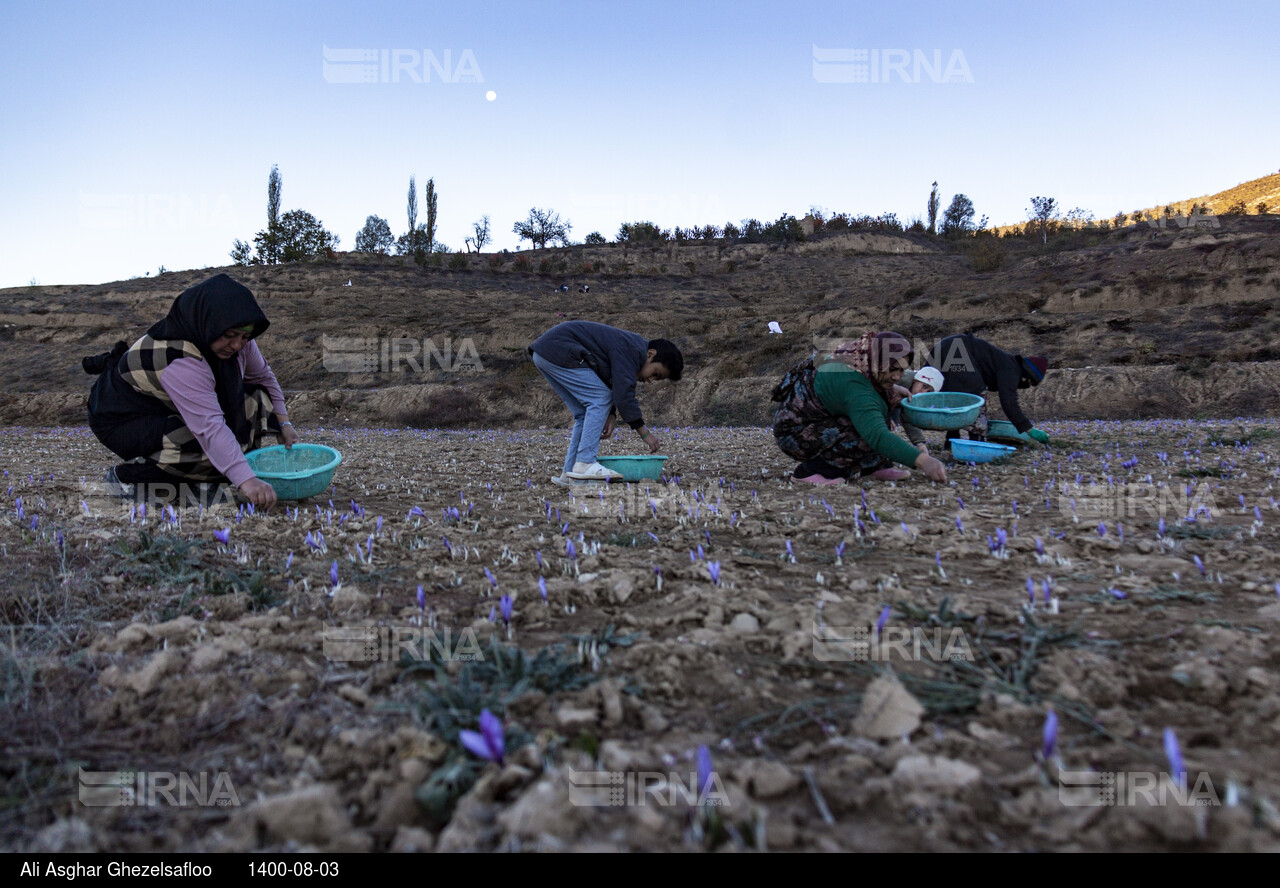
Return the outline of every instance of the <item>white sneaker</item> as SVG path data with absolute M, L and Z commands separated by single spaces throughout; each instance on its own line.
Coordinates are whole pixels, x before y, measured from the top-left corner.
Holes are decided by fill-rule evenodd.
M 562 474 L 550 477 L 550 482 L 555 485 L 565 487 L 569 486 L 574 482 L 566 474 L 562 473 Z
M 588 465 L 578 461 L 574 466 L 572 471 L 566 473 L 567 477 L 574 480 L 601 481 L 619 480 L 623 478 L 622 474 L 608 468 L 597 462 Z

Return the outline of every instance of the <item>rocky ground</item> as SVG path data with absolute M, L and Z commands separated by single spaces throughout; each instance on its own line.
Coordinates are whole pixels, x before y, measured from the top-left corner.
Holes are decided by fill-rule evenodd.
M 0 657 L 0 843 L 8 850 L 806 849 L 811 850 L 1277 850 L 1280 846 L 1277 673 L 1280 429 L 1272 421 L 1046 422 L 1055 444 L 988 465 L 950 464 L 948 486 L 922 480 L 819 489 L 791 485 L 788 462 L 761 428 L 685 427 L 663 431 L 666 481 L 568 491 L 547 483 L 564 445 L 563 430 L 454 431 L 304 426 L 304 437 L 345 454 L 331 490 L 311 501 L 252 515 L 231 504 L 140 512 L 105 496 L 95 483 L 109 458 L 84 427 L 0 429 L 3 653 Z M 503 722 L 503 762 L 481 760 L 459 741 L 487 708 Z M 131 771 L 138 804 L 105 806 L 83 773 Z M 706 746 L 711 768 L 700 800 L 697 749 Z M 179 776 L 172 805 L 163 775 Z

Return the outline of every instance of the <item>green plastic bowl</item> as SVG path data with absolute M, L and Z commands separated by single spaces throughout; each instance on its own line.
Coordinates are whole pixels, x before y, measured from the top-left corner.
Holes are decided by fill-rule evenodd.
M 330 486 L 335 471 L 342 460 L 342 454 L 333 448 L 318 444 L 298 443 L 290 450 L 281 445 L 256 450 L 246 454 L 247 461 L 257 477 L 271 485 L 280 500 L 299 500 L 318 495 Z
M 1006 420 L 989 420 L 988 438 L 1012 441 L 1027 444 L 1032 443 L 1032 439 L 1024 433 L 1019 433 L 1013 423 Z
M 657 480 L 661 478 L 664 463 L 669 457 L 665 455 L 624 455 L 622 456 L 598 456 L 598 462 L 604 466 L 623 475 L 623 481 Z
M 952 456 L 957 460 L 968 463 L 985 463 L 1006 457 L 1016 452 L 1016 447 L 987 442 L 983 442 L 960 439 L 953 439 L 950 443 Z
M 952 430 L 964 428 L 974 423 L 985 403 L 985 398 L 979 395 L 957 392 L 927 392 L 912 396 L 910 400 L 904 399 L 900 402 L 904 420 L 918 428 L 932 430 Z

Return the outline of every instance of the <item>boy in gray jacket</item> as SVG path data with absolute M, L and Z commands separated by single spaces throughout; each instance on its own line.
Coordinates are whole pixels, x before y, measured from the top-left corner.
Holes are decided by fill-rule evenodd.
M 651 454 L 660 449 L 660 440 L 646 427 L 636 396 L 636 383 L 665 379 L 680 380 L 683 368 L 683 355 L 673 343 L 664 339 L 649 340 L 637 334 L 595 322 L 571 321 L 556 325 L 533 342 L 528 349 L 537 368 L 568 407 L 575 421 L 562 473 L 550 480 L 565 487 L 576 481 L 608 481 L 622 476 L 597 462 L 599 441 L 613 433 L 617 414 L 644 440 Z

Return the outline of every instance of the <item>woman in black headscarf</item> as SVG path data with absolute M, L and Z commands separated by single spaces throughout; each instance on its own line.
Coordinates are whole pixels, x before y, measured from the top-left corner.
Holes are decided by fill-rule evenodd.
M 269 508 L 277 499 L 272 487 L 255 476 L 243 454 L 262 446 L 267 435 L 276 435 L 289 448 L 300 439 L 288 419 L 281 388 L 254 341 L 270 324 L 249 290 L 223 273 L 186 290 L 176 298 L 168 314 L 130 347 L 120 341 L 111 353 L 83 359 L 85 371 L 99 376 L 89 397 L 89 427 L 103 444 L 127 462 L 108 471 L 108 482 L 130 485 L 216 484 L 230 481 L 257 507 Z

